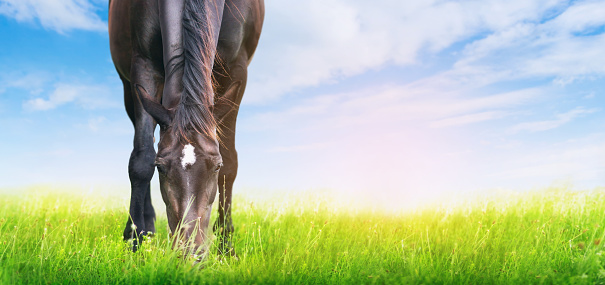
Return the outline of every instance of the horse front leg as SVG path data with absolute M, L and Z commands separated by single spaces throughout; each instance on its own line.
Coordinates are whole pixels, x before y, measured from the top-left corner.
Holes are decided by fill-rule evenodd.
M 230 167 L 226 167 L 227 165 L 224 154 L 223 157 L 224 164 L 223 169 L 227 168 L 225 171 L 221 170 L 219 176 L 218 185 L 219 183 L 219 204 L 218 217 L 213 227 L 213 230 L 218 237 L 219 241 L 218 248 L 219 254 L 235 256 L 235 251 L 232 242 L 232 237 L 234 230 L 231 213 L 233 184 L 237 174 L 237 155 L 234 149 L 231 152 L 235 160 L 230 163 Z
M 132 89 L 130 93 L 132 97 L 135 133 L 133 143 L 133 150 L 131 154 L 128 167 L 128 171 L 131 184 L 131 197 L 129 211 L 129 218 L 124 231 L 124 240 L 133 239 L 133 252 L 138 251 L 138 246 L 144 235 L 155 232 L 155 212 L 151 203 L 150 190 L 150 182 L 154 173 L 154 164 L 156 153 L 154 147 L 154 141 L 153 137 L 156 123 L 152 117 L 145 111 L 137 94 L 138 94 L 134 89 L 136 83 L 144 87 L 150 94 L 161 95 L 162 82 L 158 80 L 158 76 L 153 70 L 149 68 L 150 64 L 143 59 L 135 57 L 131 71 Z
M 131 196 L 129 210 L 129 217 L 124 232 L 124 240 L 133 240 L 133 246 L 132 250 L 136 252 L 139 244 L 146 232 L 147 227 L 146 218 L 150 218 L 148 222 L 149 226 L 153 226 L 153 218 L 149 217 L 149 212 L 153 212 L 153 209 L 147 210 L 145 208 L 152 207 L 151 203 L 146 201 L 150 195 L 150 184 L 154 171 L 155 150 L 153 148 L 153 138 L 150 143 L 137 143 L 137 141 L 146 141 L 145 137 L 147 137 L 146 133 L 151 132 L 153 137 L 153 127 L 148 123 L 142 125 L 140 130 L 135 130 L 135 141 L 133 150 L 130 157 L 128 168 L 129 176 L 131 184 Z
M 221 85 L 226 87 L 217 101 L 215 107 L 215 115 L 217 116 L 220 128 L 220 151 L 224 164 L 219 173 L 218 185 L 219 191 L 219 197 L 218 218 L 212 228 L 219 239 L 218 249 L 220 254 L 235 256 L 235 252 L 232 242 L 232 237 L 234 230 L 231 213 L 232 203 L 233 186 L 237 175 L 238 167 L 238 161 L 237 152 L 235 146 L 235 134 L 236 122 L 239 109 L 239 105 L 243 96 L 247 79 L 247 69 L 244 60 L 229 71 L 230 77 Z
M 152 204 L 151 197 L 151 190 L 148 186 L 145 197 L 144 211 L 144 215 L 145 227 L 144 226 L 145 235 L 149 236 L 153 236 L 156 232 L 155 224 L 156 214 Z

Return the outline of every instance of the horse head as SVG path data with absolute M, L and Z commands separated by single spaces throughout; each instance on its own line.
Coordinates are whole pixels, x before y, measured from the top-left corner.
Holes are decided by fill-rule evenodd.
M 201 133 L 191 129 L 187 134 L 181 134 L 173 130 L 175 123 L 174 109 L 168 109 L 156 101 L 140 86 L 136 86 L 137 93 L 145 110 L 153 117 L 160 126 L 160 137 L 155 163 L 158 170 L 162 197 L 165 202 L 169 226 L 175 240 L 175 245 L 185 245 L 185 249 L 190 252 L 204 253 L 207 247 L 206 242 L 211 209 L 217 190 L 218 173 L 222 166 L 222 162 L 216 133 L 212 134 Z

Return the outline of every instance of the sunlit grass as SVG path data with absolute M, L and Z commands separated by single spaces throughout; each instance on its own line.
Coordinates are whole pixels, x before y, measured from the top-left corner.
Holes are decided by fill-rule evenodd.
M 120 238 L 127 215 L 125 208 L 113 198 L 90 195 L 54 194 L 47 191 L 31 191 L 22 195 L 0 195 L 0 282 L 5 284 L 26 283 L 212 283 L 234 284 L 251 283 L 343 284 L 376 283 L 462 283 L 467 284 L 504 283 L 516 284 L 537 283 L 604 283 L 605 241 L 605 192 L 576 192 L 563 189 L 547 189 L 539 192 L 499 194 L 490 199 L 485 198 L 456 204 L 440 205 L 418 210 L 387 213 L 367 208 L 352 207 L 313 195 L 302 195 L 265 202 L 253 202 L 242 198 L 236 199 L 233 216 L 236 229 L 234 240 L 238 258 L 219 258 L 214 252 L 204 264 L 193 265 L 192 260 L 184 260 L 170 248 L 165 215 L 160 215 L 157 222 L 157 235 L 144 243 L 135 255 Z

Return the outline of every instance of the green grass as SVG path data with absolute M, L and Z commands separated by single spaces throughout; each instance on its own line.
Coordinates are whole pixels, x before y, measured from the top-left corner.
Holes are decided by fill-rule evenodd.
M 316 196 L 287 198 L 266 202 L 252 202 L 242 198 L 236 199 L 233 216 L 236 227 L 235 244 L 239 258 L 222 259 L 212 254 L 203 269 L 170 249 L 165 216 L 161 215 L 157 221 L 158 234 L 143 244 L 141 250 L 134 255 L 120 238 L 127 213 L 115 198 L 83 195 L 55 194 L 46 191 L 30 191 L 24 195 L 0 195 L 0 284 L 101 283 L 105 284 L 136 283 L 199 283 L 203 284 L 290 283 L 302 284 L 443 283 L 486 284 L 569 283 L 584 284 L 605 283 L 605 193 L 600 191 L 582 192 L 552 189 L 537 192 L 499 194 L 493 198 L 460 203 L 454 206 L 436 206 L 420 210 L 395 213 L 387 213 L 332 203 Z

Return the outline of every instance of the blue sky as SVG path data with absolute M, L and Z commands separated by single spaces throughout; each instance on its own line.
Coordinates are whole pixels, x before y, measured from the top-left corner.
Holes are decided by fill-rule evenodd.
M 421 1 L 267 0 L 265 25 L 258 49 L 249 70 L 248 88 L 239 115 L 237 144 L 241 164 L 236 185 L 239 189 L 305 190 L 328 189 L 364 196 L 389 196 L 392 201 L 494 189 L 527 189 L 568 182 L 583 190 L 605 185 L 605 9 L 605 1 L 510 0 L 455 1 L 429 0 Z M 128 188 L 127 163 L 132 144 L 132 127 L 123 109 L 121 84 L 111 62 L 106 29 L 107 0 L 0 0 L 0 109 L 2 162 L 0 187 L 37 184 L 68 185 L 111 185 Z

